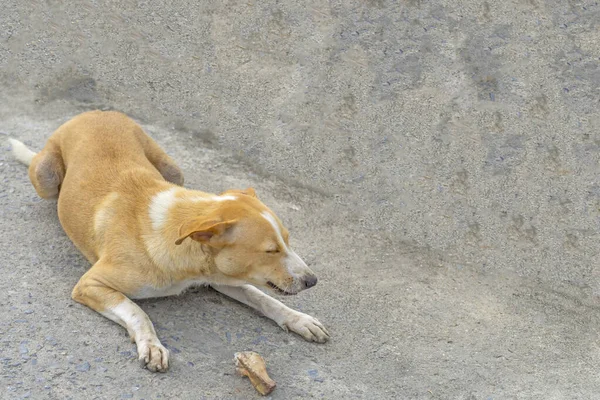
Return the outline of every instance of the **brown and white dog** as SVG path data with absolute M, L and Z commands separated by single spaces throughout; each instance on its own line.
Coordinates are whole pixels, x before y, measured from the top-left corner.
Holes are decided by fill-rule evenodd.
M 173 161 L 133 120 L 118 112 L 91 111 L 77 116 L 57 129 L 37 155 L 19 141 L 10 139 L 15 157 L 29 166 L 29 178 L 41 198 L 58 198 L 58 214 L 62 227 L 75 245 L 93 265 L 82 277 L 72 291 L 72 298 L 124 327 L 135 342 L 141 364 L 152 371 L 167 371 L 170 353 L 159 341 L 152 323 L 144 311 L 130 299 L 138 299 L 176 295 L 193 285 L 205 284 L 263 313 L 285 330 L 292 330 L 307 340 L 323 343 L 329 339 L 329 333 L 317 319 L 289 308 L 255 287 L 268 288 L 283 294 L 295 294 L 316 284 L 317 277 L 289 246 L 288 232 L 278 217 L 257 198 L 253 189 L 227 191 L 218 195 L 183 188 L 183 175 Z

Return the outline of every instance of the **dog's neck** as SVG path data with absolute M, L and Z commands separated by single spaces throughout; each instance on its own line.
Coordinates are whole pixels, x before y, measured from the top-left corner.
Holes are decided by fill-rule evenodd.
M 150 201 L 147 212 L 149 216 L 149 226 L 143 239 L 147 254 L 158 268 L 169 271 L 169 274 L 181 275 L 182 279 L 201 277 L 208 278 L 217 273 L 212 249 L 190 239 L 186 239 L 179 245 L 174 244 L 179 237 L 179 229 L 188 220 L 198 215 L 203 210 L 198 210 L 196 202 L 203 199 L 210 199 L 210 195 L 201 192 L 189 190 L 172 184 L 169 188 L 158 191 L 153 195 Z

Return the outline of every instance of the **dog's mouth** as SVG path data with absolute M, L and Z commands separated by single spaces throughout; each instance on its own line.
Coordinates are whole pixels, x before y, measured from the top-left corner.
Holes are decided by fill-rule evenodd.
M 296 293 L 289 292 L 280 288 L 272 282 L 268 280 L 267 284 L 268 286 L 276 291 L 281 294 L 286 295 L 295 295 Z

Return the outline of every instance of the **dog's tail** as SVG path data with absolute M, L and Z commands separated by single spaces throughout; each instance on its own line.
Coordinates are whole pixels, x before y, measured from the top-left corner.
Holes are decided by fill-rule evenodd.
M 22 163 L 28 166 L 31 164 L 33 157 L 37 154 L 31 150 L 23 143 L 15 139 L 9 138 L 8 140 L 12 147 L 12 152 L 15 158 Z

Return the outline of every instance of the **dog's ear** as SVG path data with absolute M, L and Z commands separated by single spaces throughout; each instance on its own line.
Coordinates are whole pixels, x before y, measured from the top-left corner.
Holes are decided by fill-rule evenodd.
M 231 194 L 240 194 L 247 195 L 253 197 L 257 197 L 255 190 L 251 187 L 247 187 L 249 188 L 241 190 L 239 189 L 231 189 L 221 193 L 221 196 Z
M 187 238 L 190 237 L 191 239 L 203 244 L 206 244 L 213 247 L 221 247 L 225 242 L 222 237 L 228 229 L 233 226 L 235 222 L 234 220 L 226 221 L 207 220 L 206 218 L 195 218 L 183 224 L 179 230 L 179 237 L 174 244 L 179 245 Z

